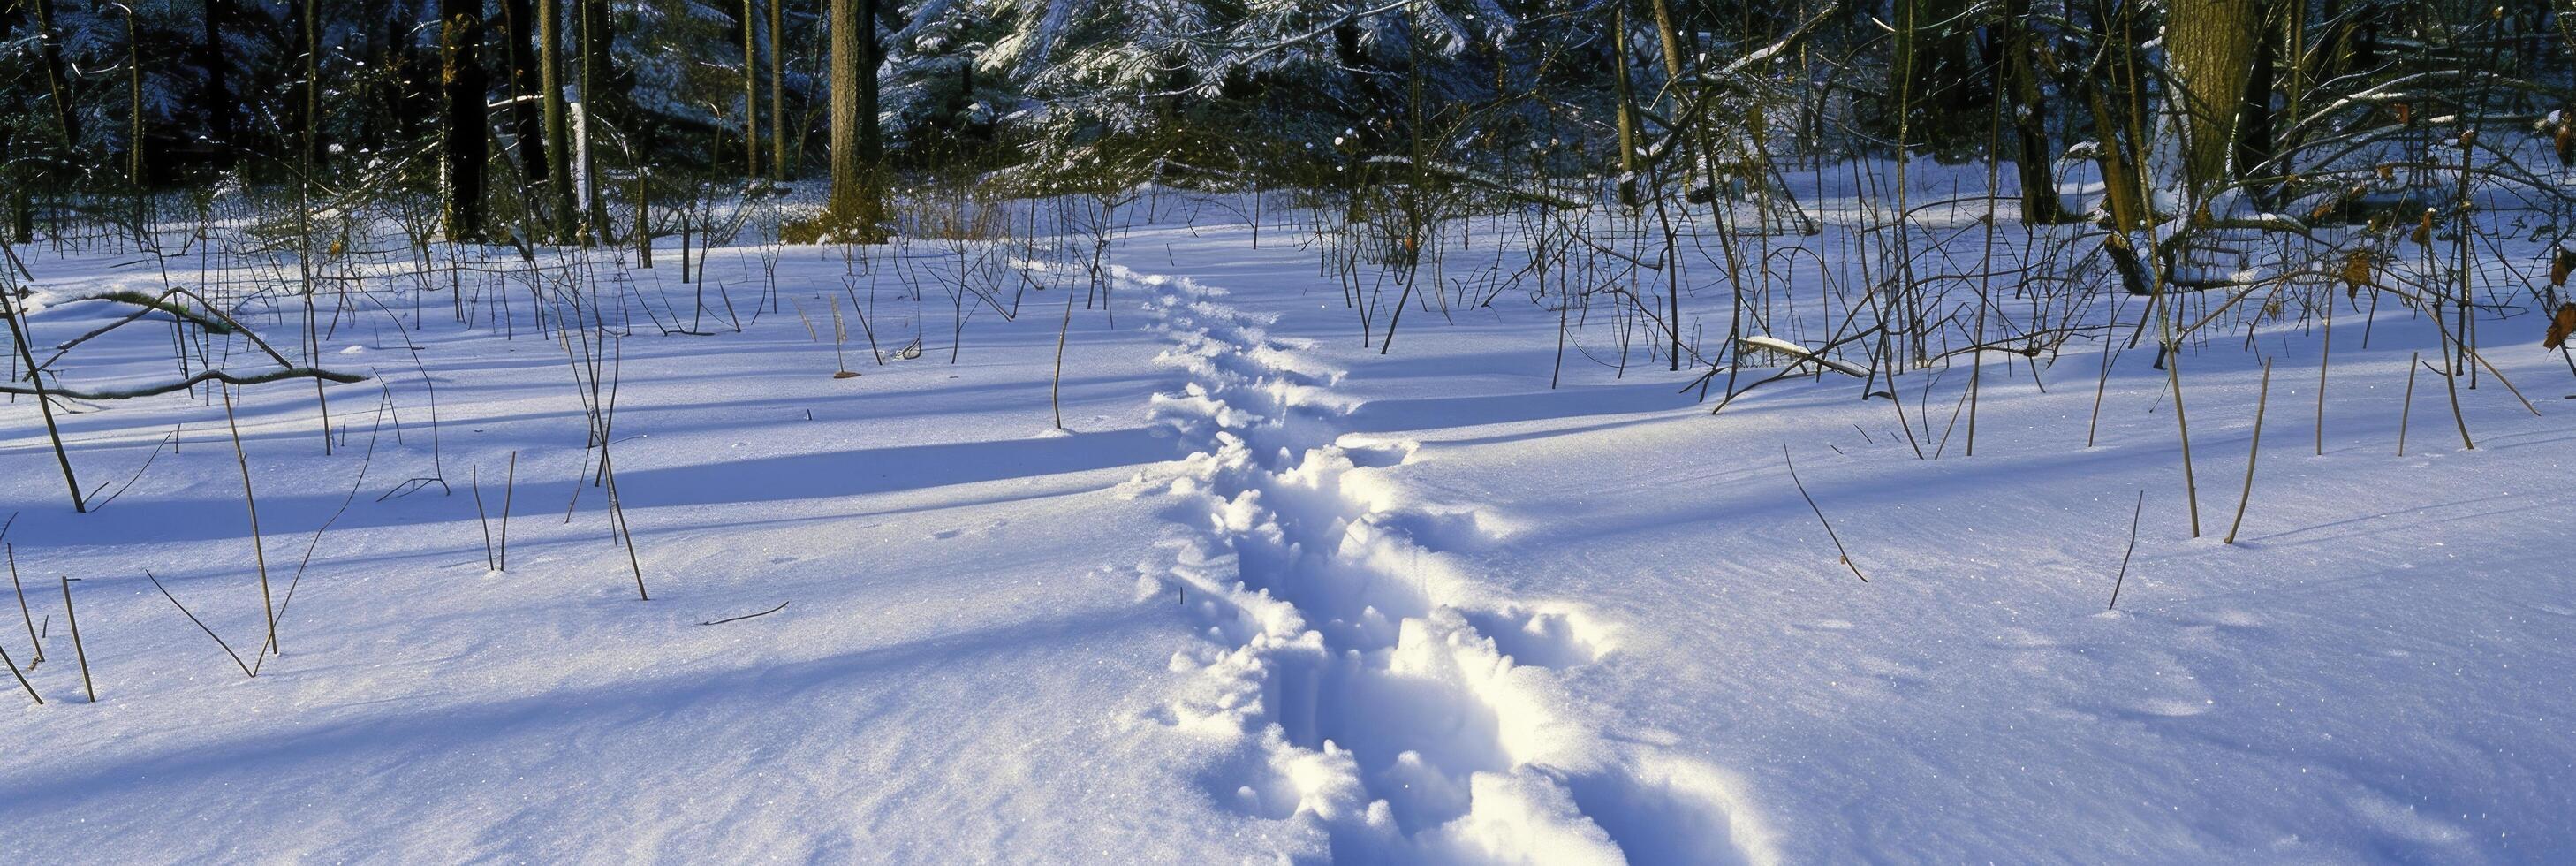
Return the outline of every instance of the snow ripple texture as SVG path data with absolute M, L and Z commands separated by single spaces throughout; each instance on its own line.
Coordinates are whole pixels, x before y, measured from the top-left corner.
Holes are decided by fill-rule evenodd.
M 1236 747 L 1200 781 L 1220 803 L 1266 819 L 1307 823 L 1323 834 L 1335 862 L 1766 863 L 1777 858 L 1736 780 L 1704 762 L 1600 731 L 1563 685 L 1563 677 L 1615 659 L 1615 630 L 1578 604 L 1507 599 L 1476 580 L 1455 552 L 1496 538 L 1477 510 L 1410 501 L 1388 473 L 1413 457 L 1410 442 L 1372 442 L 1343 432 L 1349 409 L 1326 390 L 1342 373 L 1313 367 L 1292 342 L 1268 338 L 1265 324 L 1227 306 L 1220 288 L 1120 269 L 1119 280 L 1148 293 L 1158 329 L 1175 344 L 1160 359 L 1188 373 L 1183 390 L 1155 397 L 1154 416 L 1192 451 L 1158 482 L 1181 503 L 1173 564 L 1145 590 L 1177 597 L 1203 629 L 1206 647 L 1171 659 L 1173 668 L 1197 674 L 1161 721 Z

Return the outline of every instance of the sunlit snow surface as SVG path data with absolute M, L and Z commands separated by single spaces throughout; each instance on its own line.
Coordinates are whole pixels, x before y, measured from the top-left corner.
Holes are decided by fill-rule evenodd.
M 2080 340 L 2054 359 L 1988 354 L 1967 455 L 1966 362 L 1900 376 L 1894 404 L 1835 371 L 1764 385 L 1712 418 L 1693 381 L 1595 321 L 1557 364 L 1559 316 L 1514 287 L 1484 303 L 1462 275 L 1528 255 L 1505 223 L 1453 226 L 1444 291 L 1411 300 L 1386 355 L 1275 202 L 1256 246 L 1240 205 L 1164 194 L 1137 203 L 1099 310 L 1078 273 L 972 313 L 953 364 L 952 302 L 930 265 L 880 260 L 858 275 L 835 247 L 784 251 L 773 312 L 757 248 L 715 249 L 702 297 L 667 252 L 652 271 L 590 263 L 615 321 L 641 329 L 616 354 L 616 483 L 652 601 L 637 601 L 561 341 L 539 327 L 524 276 L 493 279 L 467 303 L 387 277 L 377 301 L 323 301 L 322 364 L 374 378 L 329 388 L 331 457 L 309 383 L 252 385 L 236 405 L 273 589 L 295 592 L 255 680 L 143 578 L 146 569 L 248 661 L 266 633 L 240 475 L 221 404 L 174 393 L 61 418 L 82 485 L 113 501 L 75 516 L 32 401 L 0 404 L 0 511 L 45 655 L 0 721 L 0 847 L 13 862 L 365 859 L 1193 862 L 2566 861 L 2576 849 L 2576 605 L 2565 566 L 2576 384 L 2529 317 L 2481 322 L 2482 351 L 2539 409 L 2536 417 L 2490 375 L 2458 398 L 2476 449 L 2465 451 L 2440 378 L 2419 373 L 2405 454 L 2395 447 L 2410 353 L 2440 354 L 2432 325 L 2394 304 L 2338 310 L 2317 456 L 2319 328 L 2274 322 L 2181 355 L 2203 537 L 2192 539 L 2170 391 L 2151 349 Z M 126 311 L 65 298 L 163 283 L 133 252 L 19 247 L 37 281 L 37 355 Z M 1850 253 L 1837 226 L 1804 243 L 1770 313 L 1773 339 L 1810 347 L 1845 306 L 1807 276 Z M 171 367 L 170 326 L 152 321 L 67 354 L 65 382 L 134 385 Z M 2263 356 L 2274 364 L 2261 461 L 2237 544 L 2222 545 L 2242 484 Z M 1682 298 L 1695 342 L 1713 349 L 1727 331 L 1727 288 L 1710 281 Z M 301 300 L 271 294 L 241 316 L 300 353 Z M 57 578 L 68 575 L 100 704 L 85 704 Z M 1067 291 L 1074 296 L 1059 433 L 1047 399 Z M 493 527 L 509 502 L 507 567 L 488 561 L 474 486 Z M 1847 569 L 1783 464 L 1783 445 L 1852 559 Z M 8 598 L 0 643 L 23 668 L 35 655 Z M 2141 490 L 2145 503 L 2117 612 L 2105 612 Z M 2106 276 L 2089 321 L 2141 315 Z M 1968 212 L 1937 236 L 1970 258 L 1983 238 Z M 1848 225 L 1847 189 L 1808 204 Z M 172 282 L 199 283 L 196 253 L 170 259 Z M 475 255 L 496 272 L 521 267 L 498 247 Z M 658 336 L 654 314 L 709 334 Z

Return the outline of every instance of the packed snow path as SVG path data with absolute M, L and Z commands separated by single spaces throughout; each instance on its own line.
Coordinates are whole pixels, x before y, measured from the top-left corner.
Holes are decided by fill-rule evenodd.
M 1261 324 L 1225 305 L 1222 291 L 1193 281 L 1126 272 L 1121 277 L 1150 291 L 1157 328 L 1177 344 L 1163 359 L 1189 372 L 1185 390 L 1157 397 L 1156 415 L 1192 449 L 1169 488 L 1189 502 L 1174 515 L 1189 526 L 1173 576 L 1179 600 L 1205 625 L 1208 649 L 1172 664 L 1202 670 L 1202 686 L 1172 707 L 1171 723 L 1247 740 L 1244 755 L 1205 781 L 1213 796 L 1256 816 L 1321 824 L 1338 862 L 1529 859 L 1539 862 L 1768 862 L 1773 858 L 1762 832 L 1724 774 L 1690 759 L 1600 737 L 1558 682 L 1556 671 L 1604 662 L 1613 642 L 1607 628 L 1577 605 L 1498 598 L 1474 581 L 1446 551 L 1496 541 L 1475 510 L 1408 502 L 1373 471 L 1408 459 L 1409 443 L 1359 441 L 1340 432 L 1348 409 L 1326 390 L 1341 374 L 1302 363 L 1295 343 L 1271 340 Z

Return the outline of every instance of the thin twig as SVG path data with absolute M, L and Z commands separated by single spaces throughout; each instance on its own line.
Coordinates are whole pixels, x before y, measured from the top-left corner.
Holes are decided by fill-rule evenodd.
M 41 705 L 45 703 L 40 696 L 6 653 L 5 647 L 0 647 L 0 663 L 5 663 L 13 675 L 37 705 Z
M 20 583 L 18 572 L 14 557 L 14 545 L 0 546 L 6 551 L 7 563 L 13 585 L 31 643 L 34 648 L 35 655 L 31 661 L 30 670 L 39 665 L 44 659 L 42 643 L 38 637 L 25 597 L 23 587 Z
M 2125 580 L 2125 575 L 2134 552 L 2140 519 L 2142 515 L 2144 490 L 2140 490 L 2138 495 L 2136 504 L 2133 510 L 2133 519 L 2129 534 L 2129 541 L 2118 574 L 2115 578 L 2115 586 L 2107 609 L 2116 610 L 2117 599 Z
M 71 579 L 64 575 L 61 579 L 61 587 L 65 605 L 67 621 L 75 648 L 77 661 L 81 671 L 86 695 L 91 703 L 97 702 L 94 685 L 86 659 L 85 650 L 78 628 L 69 587 Z
M 2259 451 L 2261 433 L 2268 403 L 2268 386 L 2272 363 L 2266 358 L 2261 385 L 2258 392 L 2258 403 L 2244 484 L 2240 494 L 2240 501 L 2228 533 L 2222 543 L 2233 545 L 2249 502 Z
M 757 613 L 712 621 L 705 621 L 698 625 L 715 625 L 750 619 L 783 610 L 791 602 L 782 602 L 779 606 Z
M 256 677 L 251 667 L 242 661 L 238 655 L 211 628 L 207 626 L 182 604 L 147 568 L 146 577 L 193 623 L 223 648 L 247 677 Z
M 1794 484 L 1818 517 L 1838 551 L 1841 561 L 1862 583 L 1868 583 L 1867 579 L 1852 561 L 1823 512 L 1796 474 L 1793 461 L 1790 457 L 1788 446 L 1783 442 L 1783 455 Z

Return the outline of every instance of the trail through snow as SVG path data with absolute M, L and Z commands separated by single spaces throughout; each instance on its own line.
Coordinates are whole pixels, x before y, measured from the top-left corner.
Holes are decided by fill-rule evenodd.
M 1342 374 L 1306 362 L 1297 343 L 1269 338 L 1264 323 L 1225 304 L 1223 290 L 1186 279 L 1121 271 L 1120 278 L 1149 292 L 1156 328 L 1176 344 L 1161 358 L 1189 374 L 1183 391 L 1156 396 L 1154 415 L 1191 449 L 1168 488 L 1183 499 L 1172 589 L 1204 626 L 1208 647 L 1172 665 L 1202 671 L 1199 686 L 1171 707 L 1168 723 L 1244 740 L 1244 751 L 1204 780 L 1213 796 L 1252 815 L 1321 825 L 1336 861 L 1771 862 L 1771 846 L 1731 778 L 1711 765 L 1646 744 L 1605 738 L 1560 684 L 1561 673 L 1616 660 L 1614 630 L 1576 603 L 1503 598 L 1476 581 L 1450 552 L 1497 540 L 1478 510 L 1409 501 L 1381 472 L 1408 459 L 1413 446 L 1343 434 L 1351 407 L 1326 391 Z

